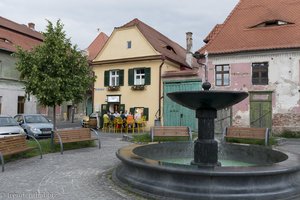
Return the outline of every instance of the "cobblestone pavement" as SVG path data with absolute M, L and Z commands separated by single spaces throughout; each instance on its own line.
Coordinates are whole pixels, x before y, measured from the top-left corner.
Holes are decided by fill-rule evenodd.
M 280 150 L 286 151 L 292 153 L 300 155 L 300 139 L 283 139 L 283 140 L 279 145 L 274 148 L 276 148 Z
M 18 200 L 31 200 L 35 199 L 48 200 L 88 200 L 92 199 L 109 200 L 134 199 L 145 199 L 141 197 L 128 192 L 121 189 L 111 181 L 110 176 L 112 170 L 120 161 L 116 158 L 115 154 L 118 149 L 130 143 L 122 140 L 122 134 L 101 134 L 101 141 L 102 147 L 100 150 L 96 147 L 65 151 L 63 155 L 59 153 L 45 154 L 42 159 L 35 157 L 27 159 L 22 159 L 10 162 L 5 165 L 5 172 L 0 174 L 0 199 L 7 200 L 11 199 Z M 296 140 L 285 140 L 276 148 L 294 153 L 300 154 L 300 139 Z
M 0 174 L 0 199 L 7 200 L 11 199 L 18 200 L 34 200 L 39 199 L 46 200 L 50 199 L 59 200 L 76 200 L 103 199 L 108 200 L 131 199 L 144 199 L 127 192 L 114 185 L 109 178 L 112 168 L 116 166 L 120 161 L 116 158 L 115 153 L 120 147 L 128 145 L 129 143 L 121 140 L 122 138 L 121 134 L 101 134 L 101 149 L 95 147 L 64 151 L 63 156 L 59 153 L 45 154 L 42 159 L 35 157 L 27 159 L 22 159 L 5 164 L 5 172 Z

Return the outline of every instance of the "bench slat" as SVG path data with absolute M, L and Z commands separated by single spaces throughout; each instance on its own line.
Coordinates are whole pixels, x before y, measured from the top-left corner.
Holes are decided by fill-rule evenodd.
M 20 135 L 22 136 L 11 136 L 5 137 L 0 139 L 0 151 L 2 154 L 3 155 L 10 155 L 14 154 L 18 152 L 21 152 L 26 151 L 34 148 L 29 147 L 31 148 L 29 148 L 26 143 L 26 136 Z
M 8 151 L 4 151 L 2 154 L 3 156 L 16 154 L 19 153 L 35 149 L 34 147 L 25 147 L 27 148 L 22 148 L 15 150 L 11 149 Z M 1 150 L 0 152 L 2 152 Z
M 59 130 L 55 132 L 57 134 L 54 134 L 54 143 L 56 143 L 60 144 L 61 150 L 61 154 L 63 154 L 63 144 L 65 143 L 80 142 L 87 141 L 91 141 L 98 140 L 99 142 L 99 149 L 101 148 L 100 139 L 98 134 L 92 129 L 95 133 L 97 136 L 97 138 L 93 137 L 92 138 L 91 129 L 89 128 L 81 128 L 79 129 L 71 129 Z
M 58 130 L 57 132 L 60 136 L 63 143 L 68 143 L 72 142 L 83 141 L 93 140 L 95 139 L 91 137 L 91 133 L 89 128 L 82 128 L 80 129 L 74 129 L 62 130 Z M 59 143 L 59 139 L 56 133 L 54 139 L 55 143 Z
M 161 137 L 188 137 L 191 139 L 190 131 L 188 127 L 182 126 L 156 126 L 151 128 L 151 137 L 153 142 L 155 136 L 156 137 L 158 138 Z
M 35 149 L 37 148 L 35 147 L 31 147 L 27 146 L 26 137 L 25 135 L 19 135 L 17 136 L 9 136 L 1 138 L 0 139 L 0 151 L 1 155 L 0 159 L 2 166 L 2 172 L 4 172 L 4 158 L 3 156 L 11 155 L 20 153 Z M 40 153 L 40 157 L 42 160 L 42 152 L 41 147 L 38 141 L 34 138 L 33 139 L 37 142 Z M 29 136 L 27 137 L 31 137 L 33 136 Z
M 239 127 L 227 127 L 226 130 L 224 137 L 227 138 L 234 138 L 253 139 L 260 139 L 265 140 L 265 144 L 268 145 L 269 133 L 267 128 L 257 128 Z

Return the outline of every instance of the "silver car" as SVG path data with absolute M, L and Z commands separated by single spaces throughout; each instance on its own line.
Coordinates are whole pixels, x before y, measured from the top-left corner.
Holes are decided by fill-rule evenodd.
M 14 117 L 20 125 L 24 130 L 26 134 L 30 135 L 36 138 L 49 138 L 51 137 L 51 133 L 53 130 L 53 124 L 47 118 L 40 114 L 19 114 Z
M 16 120 L 10 116 L 0 115 L 0 137 L 10 136 L 20 134 L 25 134 L 25 133 L 22 127 L 20 127 Z

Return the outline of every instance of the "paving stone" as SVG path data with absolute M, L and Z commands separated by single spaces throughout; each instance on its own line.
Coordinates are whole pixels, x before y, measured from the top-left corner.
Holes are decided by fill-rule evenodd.
M 117 166 L 120 162 L 117 158 L 115 154 L 118 149 L 122 147 L 130 144 L 130 142 L 122 140 L 122 134 L 101 134 L 101 149 L 95 148 L 86 148 L 64 151 L 63 156 L 59 153 L 45 154 L 42 159 L 35 157 L 27 159 L 22 159 L 6 163 L 4 173 L 0 173 L 0 199 L 7 200 L 11 199 L 16 200 L 31 200 L 35 199 L 48 200 L 87 200 L 98 199 L 102 200 L 145 199 L 141 197 L 124 190 L 115 185 L 110 178 L 110 174 L 113 168 Z M 296 140 L 286 140 L 276 148 L 300 154 L 300 139 Z

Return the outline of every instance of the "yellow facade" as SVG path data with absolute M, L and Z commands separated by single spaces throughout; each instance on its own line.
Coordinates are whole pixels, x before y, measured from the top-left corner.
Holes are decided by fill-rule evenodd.
M 149 43 L 140 32 L 137 28 L 136 26 L 130 27 L 132 28 L 117 29 L 113 32 L 108 41 L 100 53 L 96 57 L 94 61 L 117 60 L 117 59 L 130 58 L 140 57 L 147 56 L 159 55 L 159 51 L 158 53 Z M 132 42 L 132 48 L 127 48 L 127 44 L 128 40 Z
M 107 104 L 112 113 L 115 104 L 124 104 L 127 111 L 131 108 L 141 107 L 148 108 L 149 112 L 146 130 L 147 129 L 154 125 L 155 115 L 159 109 L 159 101 L 163 101 L 159 98 L 163 95 L 162 93 L 161 74 L 165 71 L 170 71 L 179 70 L 179 65 L 167 60 L 162 60 L 159 52 L 156 51 L 141 33 L 136 26 L 132 26 L 132 27 L 120 29 L 122 28 L 115 29 L 104 47 L 96 57 L 93 63 L 93 70 L 97 78 L 94 87 L 94 111 L 101 111 L 101 105 Z M 145 86 L 144 90 L 133 90 L 132 86 L 128 86 L 129 70 L 135 68 L 151 68 L 151 84 Z M 115 91 L 109 91 L 107 87 L 104 84 L 105 71 L 114 70 L 124 70 L 124 85 L 119 87 L 119 89 Z M 109 102 L 110 96 L 118 96 L 120 97 L 118 102 Z M 128 47 L 128 42 L 132 43 L 129 49 Z M 162 112 L 162 102 L 161 104 L 161 114 Z M 158 94 L 160 90 L 162 94 Z

